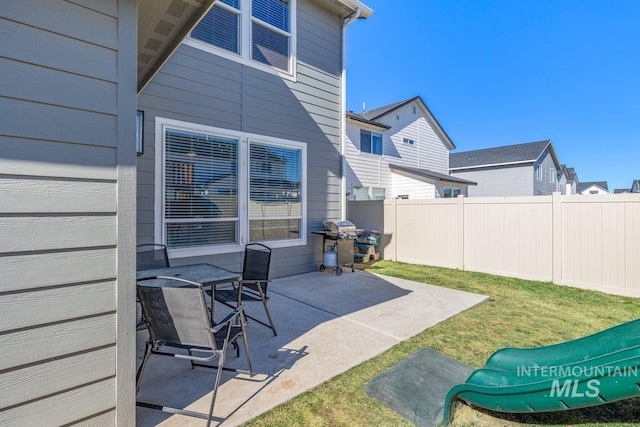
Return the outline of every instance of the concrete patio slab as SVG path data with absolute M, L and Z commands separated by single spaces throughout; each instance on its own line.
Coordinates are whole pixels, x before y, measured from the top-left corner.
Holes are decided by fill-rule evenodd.
M 353 273 L 346 270 L 342 277 L 330 272 L 316 272 L 274 280 L 269 286 L 270 299 L 269 306 L 279 335 L 274 337 L 269 328 L 250 321 L 247 330 L 255 376 L 224 372 L 214 412 L 215 421 L 222 426 L 239 425 L 361 363 L 432 326 L 487 299 L 483 296 L 360 271 Z M 215 371 L 204 368 L 190 369 L 188 362 L 153 355 L 148 363 L 138 395 L 138 400 L 201 412 L 208 411 Z M 137 408 L 137 426 L 203 426 L 206 422 L 196 418 Z M 245 368 L 244 354 L 239 358 L 230 350 L 225 366 Z M 260 303 L 247 305 L 247 312 L 258 317 L 264 314 Z M 138 355 L 140 360 L 147 335 L 145 331 L 138 331 Z M 217 317 L 223 315 L 221 304 L 216 304 Z

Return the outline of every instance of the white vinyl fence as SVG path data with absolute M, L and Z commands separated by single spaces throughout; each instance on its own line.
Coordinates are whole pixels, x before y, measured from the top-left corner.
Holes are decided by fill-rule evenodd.
M 555 193 L 551 196 L 495 198 L 491 197 L 421 200 L 408 200 L 362 201 L 348 202 L 348 218 L 359 228 L 372 228 L 382 231 L 381 253 L 384 259 L 420 264 L 453 268 L 556 283 L 628 296 L 640 297 L 640 194 L 566 196 Z

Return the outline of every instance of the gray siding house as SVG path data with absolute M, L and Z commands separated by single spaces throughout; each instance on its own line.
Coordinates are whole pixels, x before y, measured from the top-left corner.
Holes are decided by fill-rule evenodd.
M 287 77 L 210 54 L 181 42 L 213 5 L 214 0 L 90 0 L 41 2 L 8 0 L 0 8 L 0 57 L 2 128 L 0 139 L 0 312 L 0 391 L 0 425 L 135 425 L 135 232 L 141 241 L 156 239 L 154 220 L 156 170 L 172 171 L 168 177 L 178 213 L 169 218 L 175 242 L 193 241 L 205 226 L 181 229 L 185 211 L 210 220 L 221 230 L 228 230 L 225 197 L 234 197 L 232 180 L 222 178 L 213 202 L 205 197 L 212 183 L 198 180 L 197 195 L 205 199 L 205 206 L 220 205 L 215 216 L 183 200 L 183 186 L 202 170 L 201 163 L 229 166 L 231 140 L 236 139 L 238 159 L 248 159 L 247 150 L 265 154 L 253 164 L 264 177 L 273 165 L 280 180 L 272 183 L 282 199 L 266 206 L 276 195 L 263 185 L 252 188 L 258 208 L 256 230 L 267 230 L 268 220 L 298 236 L 319 226 L 320 217 L 340 214 L 340 193 L 341 107 L 344 98 L 343 19 L 357 12 L 366 17 L 372 11 L 356 0 L 293 1 L 288 34 L 256 30 L 262 37 L 255 47 L 255 58 L 279 65 L 286 44 L 296 54 Z M 311 241 L 300 258 L 286 264 L 280 259 L 278 273 L 312 267 Z M 136 160 L 136 107 L 145 113 L 144 154 Z M 251 237 L 246 228 L 250 216 L 238 213 L 238 239 Z M 245 177 L 245 187 L 235 189 L 246 196 L 237 211 L 249 210 L 249 177 Z M 294 213 L 299 190 L 317 189 L 303 196 L 307 208 Z M 156 148 L 166 146 L 166 134 L 173 145 L 168 157 Z M 225 255 L 226 263 L 237 264 L 238 255 Z M 245 21 L 261 26 L 260 19 L 244 16 Z M 198 160 L 184 166 L 183 159 L 194 155 Z M 208 137 L 211 147 L 203 148 L 202 134 Z M 290 255 L 296 251 L 290 246 L 281 250 Z M 136 211 L 136 193 L 141 197 Z M 215 127 L 226 132 L 210 132 Z
M 477 186 L 469 187 L 468 197 L 484 196 L 521 196 L 548 195 L 559 190 L 558 173 L 561 167 L 550 140 L 541 141 L 462 152 L 450 154 L 449 166 L 450 174 L 456 177 L 476 182 Z
M 323 220 L 342 218 L 345 212 L 344 187 L 342 166 L 344 113 L 344 39 L 345 17 L 351 22 L 358 8 L 359 18 L 366 18 L 372 11 L 359 2 L 298 0 L 287 2 L 259 2 L 278 9 L 262 15 L 251 11 L 251 1 L 219 0 L 139 94 L 138 109 L 144 113 L 144 151 L 138 158 L 138 199 L 137 243 L 159 242 L 167 244 L 172 265 L 206 261 L 232 269 L 240 270 L 244 245 L 250 241 L 260 241 L 275 249 L 271 273 L 275 277 L 307 272 L 317 268 L 322 257 L 321 242 L 310 232 L 323 229 Z

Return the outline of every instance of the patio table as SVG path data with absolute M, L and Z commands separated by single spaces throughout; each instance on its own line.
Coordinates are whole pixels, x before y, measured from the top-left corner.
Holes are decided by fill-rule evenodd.
M 137 272 L 137 280 L 147 279 L 160 276 L 174 277 L 199 283 L 203 285 L 207 285 L 211 287 L 211 320 L 213 320 L 214 304 L 214 294 L 216 285 L 234 282 L 241 280 L 242 274 L 237 272 L 233 272 L 211 264 L 203 263 L 194 264 L 145 270 L 141 270 Z M 163 283 L 162 279 L 155 281 L 149 281 L 144 284 L 146 286 L 166 286 L 167 282 Z M 172 282 L 172 286 L 176 286 L 176 282 Z

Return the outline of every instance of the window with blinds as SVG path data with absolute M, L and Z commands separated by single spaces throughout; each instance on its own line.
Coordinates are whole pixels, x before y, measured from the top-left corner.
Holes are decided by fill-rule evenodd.
M 252 59 L 285 71 L 289 71 L 290 33 L 290 5 L 288 0 L 252 0 Z
M 237 55 L 230 58 L 250 63 L 259 63 L 291 74 L 293 61 L 294 39 L 292 30 L 295 26 L 292 11 L 295 7 L 295 0 L 219 0 L 212 8 L 191 33 L 190 39 L 205 43 L 205 45 L 195 43 L 194 46 L 206 49 L 206 46 L 212 46 Z M 224 53 L 219 50 L 215 52 Z
M 300 234 L 302 218 L 302 149 L 292 148 L 251 141 L 250 145 L 249 198 L 249 224 L 251 241 L 294 239 L 300 238 Z
M 211 135 L 167 128 L 165 132 L 164 197 L 164 221 L 167 246 L 171 248 L 205 246 L 227 243 L 237 243 L 238 236 L 238 140 Z
M 267 242 L 273 247 L 305 244 L 306 237 L 306 144 L 298 142 L 161 118 L 155 118 L 162 131 L 157 141 L 157 151 L 165 153 L 158 172 L 157 207 L 157 232 L 159 240 L 177 253 L 202 255 L 232 251 L 251 241 Z
M 238 54 L 240 53 L 239 43 L 240 31 L 240 0 L 219 0 L 192 31 L 191 37 L 225 50 Z

